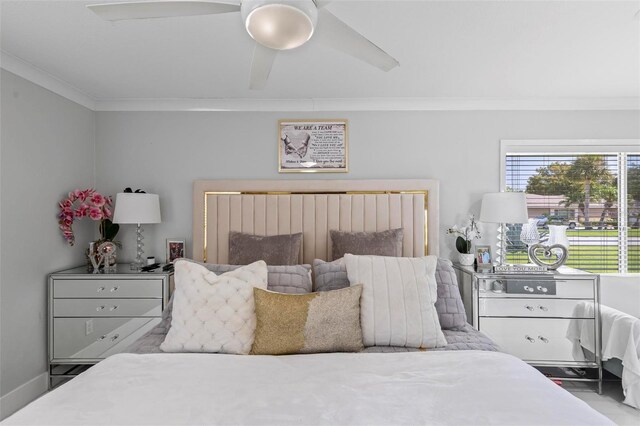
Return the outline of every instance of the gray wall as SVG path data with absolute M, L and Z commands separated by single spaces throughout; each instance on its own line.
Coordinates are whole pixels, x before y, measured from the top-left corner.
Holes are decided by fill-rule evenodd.
M 67 192 L 78 187 L 90 187 L 94 185 L 95 113 L 12 74 L 3 70 L 0 79 L 1 89 L 1 109 L 0 186 L 1 190 L 0 229 L 2 246 L 0 257 L 0 394 L 4 395 L 46 371 L 46 326 L 47 322 L 46 277 L 48 273 L 80 264 L 83 260 L 83 251 L 93 235 L 95 224 L 86 220 L 75 227 L 77 241 L 74 247 L 68 247 L 57 227 L 57 204 Z
M 499 139 L 640 138 L 638 112 L 530 112 L 332 112 L 328 113 L 152 112 L 97 112 L 97 178 L 100 190 L 113 194 L 128 186 L 160 194 L 163 218 L 163 224 L 146 226 L 146 251 L 148 255 L 165 256 L 164 240 L 168 237 L 187 237 L 189 251 L 192 229 L 192 183 L 194 179 L 312 179 L 433 178 L 441 180 L 441 254 L 448 257 L 453 241 L 444 234 L 444 228 L 465 219 L 469 211 L 478 213 L 482 193 L 499 190 Z M 349 136 L 350 173 L 346 174 L 280 175 L 277 171 L 277 120 L 283 118 L 310 118 L 348 118 L 350 127 Z M 124 245 L 124 254 L 129 260 L 135 256 L 133 226 L 123 226 L 119 239 Z

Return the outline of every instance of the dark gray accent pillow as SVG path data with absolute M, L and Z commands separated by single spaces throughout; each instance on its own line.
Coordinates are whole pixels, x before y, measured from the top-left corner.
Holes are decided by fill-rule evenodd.
M 332 244 L 332 260 L 340 259 L 347 253 L 355 255 L 372 255 L 398 257 L 402 256 L 403 228 L 398 228 L 379 232 L 350 232 L 331 230 L 330 233 Z
M 268 236 L 261 236 L 231 231 L 229 234 L 229 263 L 233 265 L 247 265 L 260 260 L 264 260 L 269 265 L 297 265 L 301 250 L 302 242 L 302 233 Z
M 455 272 L 449 260 L 439 258 L 436 268 L 435 276 L 437 284 L 437 298 L 435 304 L 442 330 L 452 330 L 463 329 L 466 324 L 466 314 L 460 293 Z M 327 262 L 317 259 L 313 262 L 314 280 L 314 291 L 325 291 L 343 288 L 350 285 L 347 275 L 346 266 L 341 258 L 332 262 Z

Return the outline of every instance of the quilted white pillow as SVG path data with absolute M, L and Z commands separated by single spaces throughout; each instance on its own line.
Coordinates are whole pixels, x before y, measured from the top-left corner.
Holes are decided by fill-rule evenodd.
M 442 347 L 447 345 L 434 304 L 437 297 L 437 287 L 435 276 L 437 256 L 430 256 L 417 258 L 370 256 L 358 256 L 347 254 L 344 257 L 350 285 L 363 284 L 361 300 L 361 323 L 364 346 L 394 346 L 424 348 Z
M 249 354 L 253 343 L 256 321 L 253 288 L 267 289 L 268 268 L 264 261 L 259 261 L 218 276 L 200 264 L 185 260 L 180 260 L 175 263 L 175 288 L 171 326 L 164 341 L 160 346 L 161 350 L 167 352 L 212 352 L 236 354 Z

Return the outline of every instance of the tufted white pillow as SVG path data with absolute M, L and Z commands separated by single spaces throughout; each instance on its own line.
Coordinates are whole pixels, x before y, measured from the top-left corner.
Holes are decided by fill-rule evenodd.
M 267 289 L 268 270 L 265 261 L 259 261 L 218 276 L 201 265 L 187 260 L 175 261 L 175 288 L 171 326 L 164 341 L 159 348 L 165 352 L 212 352 L 236 354 L 249 354 L 253 343 L 256 321 L 253 288 Z
M 430 348 L 446 346 L 447 342 L 441 329 L 437 312 L 434 305 L 437 297 L 437 287 L 435 276 L 437 257 L 431 256 L 412 258 L 404 257 L 358 256 L 346 254 L 344 258 L 350 285 L 362 284 L 361 309 L 361 323 L 364 346 L 394 346 L 424 348 Z

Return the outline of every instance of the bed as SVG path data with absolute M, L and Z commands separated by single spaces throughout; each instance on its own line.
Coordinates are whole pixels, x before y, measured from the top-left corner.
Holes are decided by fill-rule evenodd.
M 171 310 L 167 310 L 160 324 L 132 346 L 128 353 L 114 355 L 8 418 L 3 424 L 257 424 L 274 425 L 297 424 L 463 424 L 600 425 L 612 422 L 520 360 L 498 351 L 494 343 L 470 326 L 444 332 L 448 346 L 418 351 L 395 347 L 370 347 L 359 353 L 331 353 L 281 356 L 163 353 L 159 349 L 171 321 Z M 330 180 L 280 181 L 195 181 L 193 251 L 196 260 L 226 264 L 229 255 L 228 234 L 234 230 L 266 236 L 302 232 L 305 238 L 299 254 L 300 264 L 330 258 L 329 229 L 352 231 L 379 231 L 399 227 L 403 229 L 402 257 L 417 257 L 437 253 L 440 230 L 438 208 L 439 182 L 431 180 L 340 181 Z

